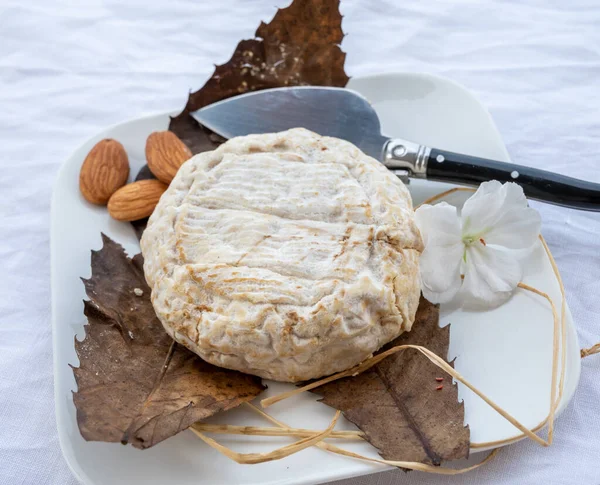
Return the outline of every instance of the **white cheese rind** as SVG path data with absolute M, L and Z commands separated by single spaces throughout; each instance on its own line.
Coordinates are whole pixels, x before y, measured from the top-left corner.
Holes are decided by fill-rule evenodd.
M 298 382 L 344 370 L 358 363 L 404 331 L 410 330 L 420 297 L 418 259 L 423 244 L 414 220 L 411 198 L 402 182 L 382 165 L 344 140 L 319 136 L 301 128 L 279 133 L 234 138 L 213 151 L 196 155 L 181 167 L 150 219 L 141 241 L 146 279 L 152 291 L 152 303 L 165 329 L 173 338 L 213 364 L 281 381 Z

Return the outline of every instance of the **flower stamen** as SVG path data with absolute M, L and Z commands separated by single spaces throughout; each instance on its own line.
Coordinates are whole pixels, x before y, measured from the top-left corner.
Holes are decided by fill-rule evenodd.
M 479 242 L 480 243 L 485 246 L 487 245 L 486 242 L 482 236 L 487 232 L 487 229 L 485 230 L 475 234 L 463 234 L 462 239 L 463 244 L 467 247 L 471 246 Z

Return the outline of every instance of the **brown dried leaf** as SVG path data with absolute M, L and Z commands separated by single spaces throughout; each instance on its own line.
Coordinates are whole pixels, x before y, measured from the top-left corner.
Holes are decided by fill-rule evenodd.
M 184 111 L 172 119 L 169 128 L 188 145 L 194 154 L 216 148 L 224 140 L 205 128 L 199 126 L 188 113 L 220 100 L 250 91 L 279 87 L 301 85 L 345 86 L 349 79 L 344 70 L 345 53 L 339 47 L 344 35 L 341 28 L 342 17 L 339 11 L 339 0 L 294 0 L 289 7 L 278 10 L 272 21 L 266 25 L 263 21 L 256 32 L 256 39 L 241 40 L 228 63 L 217 66 L 213 74 L 202 88 L 190 95 Z
M 88 318 L 85 340 L 74 342 L 81 366 L 73 369 L 78 387 L 74 400 L 80 432 L 85 440 L 130 443 L 137 448 L 148 448 L 182 431 L 195 422 L 221 411 L 233 408 L 256 397 L 264 388 L 259 378 L 213 366 L 173 341 L 164 330 L 156 316 L 150 301 L 150 290 L 144 279 L 141 254 L 129 259 L 120 245 L 103 235 L 103 249 L 92 252 L 92 277 L 84 282 L 89 300 L 85 302 L 85 313 Z
M 228 63 L 215 67 L 214 72 L 202 88 L 190 95 L 184 111 L 171 119 L 169 127 L 195 154 L 215 149 L 226 140 L 197 123 L 188 113 L 210 104 L 245 92 L 277 87 L 303 85 L 345 86 L 349 79 L 344 70 L 345 54 L 339 46 L 344 36 L 341 26 L 342 17 L 339 11 L 339 0 L 295 0 L 288 8 L 279 9 L 270 24 L 261 23 L 255 35 L 260 38 L 240 41 Z M 147 222 L 147 218 L 131 222 L 139 240 Z M 135 179 L 155 178 L 145 166 Z
M 345 417 L 358 426 L 365 434 L 368 441 L 377 448 L 384 459 L 402 461 L 411 461 L 437 465 L 443 461 L 469 457 L 469 427 L 464 425 L 464 405 L 458 402 L 457 385 L 417 351 L 405 350 L 388 357 L 368 370 L 354 377 L 344 378 L 316 388 L 313 392 L 323 396 L 322 402 L 343 412 Z M 410 344 L 423 346 L 440 356 L 446 356 L 448 351 L 450 326 L 439 328 L 439 308 L 422 297 L 412 331 L 402 335 L 384 347 L 381 352 L 398 345 Z M 437 382 L 435 377 L 444 377 L 444 382 Z M 435 390 L 439 385 L 443 385 L 443 389 Z

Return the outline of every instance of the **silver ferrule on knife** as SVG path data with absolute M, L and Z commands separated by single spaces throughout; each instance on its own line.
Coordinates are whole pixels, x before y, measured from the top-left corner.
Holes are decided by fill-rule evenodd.
M 396 138 L 388 140 L 384 145 L 381 159 L 385 166 L 396 173 L 403 179 L 408 177 L 421 178 L 426 178 L 426 174 L 427 166 L 431 149 L 423 145 L 413 142 Z

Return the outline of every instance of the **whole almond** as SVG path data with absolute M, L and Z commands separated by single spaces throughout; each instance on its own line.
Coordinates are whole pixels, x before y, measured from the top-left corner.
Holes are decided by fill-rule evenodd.
M 111 197 L 108 203 L 108 213 L 115 219 L 121 221 L 132 221 L 144 218 L 150 216 L 154 210 L 161 196 L 168 186 L 157 180 L 151 180 L 140 180 L 124 186 L 115 192 Z
M 79 182 L 80 190 L 83 196 L 88 202 L 99 205 L 106 205 L 111 195 L 121 187 L 126 184 L 130 169 L 127 154 L 122 144 L 115 140 L 111 139 L 104 139 L 97 143 L 92 149 L 86 157 L 81 168 Z
M 160 132 L 153 132 L 147 139 L 145 151 L 147 162 L 150 169 L 155 176 L 164 183 L 169 184 L 175 176 L 182 164 L 192 157 L 192 154 L 188 147 L 171 131 L 162 131 Z

